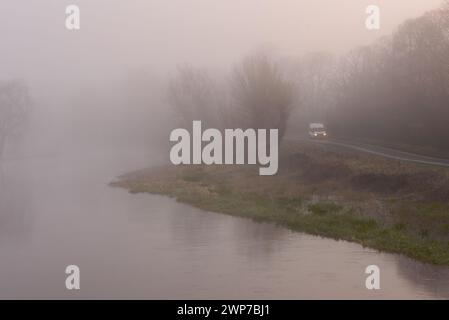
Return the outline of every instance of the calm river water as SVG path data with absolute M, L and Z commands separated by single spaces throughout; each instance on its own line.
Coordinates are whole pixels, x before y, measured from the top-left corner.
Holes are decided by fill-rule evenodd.
M 119 152 L 99 151 L 71 157 L 28 158 L 4 163 L 0 180 L 0 298 L 60 298 L 64 299 L 93 298 L 135 298 L 140 299 L 191 298 L 230 298 L 234 299 L 257 298 L 291 299 L 314 298 L 449 298 L 449 268 L 432 267 L 395 255 L 378 253 L 355 244 L 316 237 L 290 231 L 273 225 L 256 223 L 249 220 L 198 210 L 165 197 L 145 194 L 131 195 L 126 190 L 108 187 L 108 183 L 120 174 L 157 163 L 151 155 L 129 150 Z M 365 267 L 372 264 L 379 265 L 381 272 L 381 291 L 365 290 Z M 71 264 L 79 265 L 81 275 L 81 289 L 77 291 L 65 290 L 65 267 Z

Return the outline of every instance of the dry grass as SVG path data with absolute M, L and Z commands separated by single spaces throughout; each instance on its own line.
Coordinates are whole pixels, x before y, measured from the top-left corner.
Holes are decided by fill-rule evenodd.
M 276 176 L 258 176 L 258 166 L 167 166 L 142 170 L 125 175 L 114 185 L 126 188 L 132 192 L 147 192 L 168 195 L 204 209 L 278 223 L 298 231 L 357 242 L 376 249 L 405 254 L 420 260 L 449 266 L 449 170 L 395 161 L 347 150 L 334 149 L 334 147 L 304 143 L 284 142 L 281 149 L 279 171 Z

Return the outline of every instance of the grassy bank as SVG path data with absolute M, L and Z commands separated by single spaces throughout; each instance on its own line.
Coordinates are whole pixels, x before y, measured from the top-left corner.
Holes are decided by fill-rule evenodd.
M 294 230 L 336 239 L 341 239 L 358 243 L 364 246 L 388 252 L 403 254 L 421 261 L 442 265 L 449 265 L 449 170 L 403 163 L 330 147 L 311 144 L 286 142 L 281 148 L 280 169 L 276 176 L 259 176 L 257 166 L 167 166 L 137 171 L 123 176 L 112 185 L 125 188 L 134 193 L 146 192 L 171 196 L 182 202 L 207 210 L 250 218 L 259 221 L 273 222 Z

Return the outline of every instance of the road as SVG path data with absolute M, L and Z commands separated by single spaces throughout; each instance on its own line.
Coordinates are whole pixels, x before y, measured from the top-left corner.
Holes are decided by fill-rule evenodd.
M 324 144 L 347 148 L 363 152 L 368 153 L 387 158 L 408 162 L 418 163 L 423 164 L 436 166 L 449 167 L 449 159 L 440 158 L 416 154 L 379 146 L 345 140 L 339 140 L 335 139 L 331 140 L 321 140 L 303 139 L 299 139 L 305 141 L 303 140 L 311 141 L 315 143 Z

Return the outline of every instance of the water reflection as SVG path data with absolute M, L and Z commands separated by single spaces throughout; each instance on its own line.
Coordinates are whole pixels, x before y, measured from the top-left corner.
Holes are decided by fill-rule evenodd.
M 198 210 L 165 197 L 143 194 L 134 195 L 107 185 L 114 177 L 128 170 L 148 166 L 148 155 L 126 150 L 119 154 L 100 152 L 67 159 L 33 159 L 6 163 L 0 185 L 0 298 L 204 298 L 367 298 L 418 298 L 449 297 L 449 269 L 425 265 L 400 256 L 379 253 L 354 244 L 300 234 L 269 224 Z M 64 286 L 64 269 L 67 264 L 77 264 L 81 267 L 82 287 L 78 293 L 68 292 Z M 377 264 L 381 269 L 381 290 L 377 292 L 365 290 L 365 267 L 370 264 Z
M 399 274 L 406 279 L 415 283 L 417 287 L 417 291 L 424 295 L 426 292 L 430 292 L 437 298 L 449 299 L 449 268 L 445 267 L 433 266 L 428 264 L 416 263 L 411 260 L 401 256 L 396 257 Z

